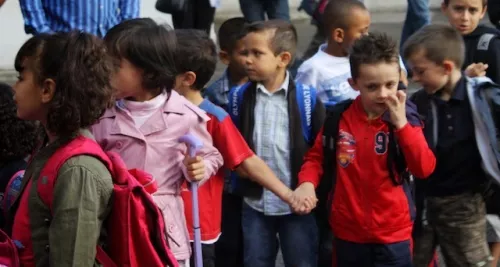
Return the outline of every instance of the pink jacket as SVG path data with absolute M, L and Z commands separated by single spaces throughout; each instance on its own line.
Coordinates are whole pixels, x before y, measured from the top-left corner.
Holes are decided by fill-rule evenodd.
M 142 169 L 152 174 L 158 183 L 158 192 L 153 195 L 154 200 L 163 212 L 171 249 L 177 260 L 184 260 L 189 259 L 190 255 L 189 237 L 186 227 L 183 202 L 180 196 L 181 186 L 186 173 L 183 163 L 186 146 L 177 142 L 178 138 L 189 132 L 200 138 L 205 145 L 198 154 L 204 158 L 206 170 L 205 180 L 214 175 L 223 164 L 223 159 L 217 149 L 213 147 L 211 137 L 207 130 L 206 122 L 210 119 L 204 112 L 172 90 L 164 106 L 152 115 L 140 128 L 136 127 L 132 118 L 126 110 L 116 106 L 106 111 L 97 124 L 92 127 L 92 131 L 96 139 L 105 151 L 114 151 L 119 153 L 128 167 Z

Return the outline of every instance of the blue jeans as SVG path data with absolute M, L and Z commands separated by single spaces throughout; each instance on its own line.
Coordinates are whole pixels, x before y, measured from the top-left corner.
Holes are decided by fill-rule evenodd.
M 266 20 L 266 14 L 268 19 L 277 19 L 290 20 L 289 7 L 288 0 L 239 0 L 241 10 L 244 15 L 245 19 L 250 22 L 261 21 Z
M 281 216 L 267 216 L 253 209 L 244 202 L 242 212 L 242 221 L 244 245 L 244 267 L 275 267 L 275 263 L 277 254 L 277 243 L 276 236 L 278 235 L 284 261 L 286 267 L 314 267 L 317 263 L 318 239 L 318 232 L 315 218 L 312 214 L 301 216 L 293 214 Z
M 405 20 L 402 32 L 401 41 L 400 43 L 402 48 L 405 41 L 414 33 L 424 26 L 430 24 L 431 19 L 430 15 L 429 4 L 429 0 L 407 0 L 408 6 Z

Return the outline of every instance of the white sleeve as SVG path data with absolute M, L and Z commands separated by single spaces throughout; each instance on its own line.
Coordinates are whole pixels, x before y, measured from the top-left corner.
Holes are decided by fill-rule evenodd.
M 408 73 L 403 61 L 402 57 L 399 55 L 399 63 L 401 67 L 401 68 L 405 73 L 407 77 Z
M 303 64 L 305 63 L 309 63 L 306 61 L 299 67 L 295 80 L 296 83 L 299 83 L 310 86 L 317 89 L 318 77 L 318 72 L 314 70 L 316 69 L 310 64 Z

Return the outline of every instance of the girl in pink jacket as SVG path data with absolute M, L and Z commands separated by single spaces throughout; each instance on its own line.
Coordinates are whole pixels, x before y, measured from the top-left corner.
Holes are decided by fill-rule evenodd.
M 116 61 L 116 71 L 112 78 L 112 83 L 117 101 L 114 106 L 107 110 L 98 123 L 91 128 L 96 139 L 106 151 L 112 150 L 119 153 L 129 168 L 143 169 L 153 175 L 158 185 L 158 192 L 153 195 L 154 200 L 163 212 L 171 249 L 181 266 L 188 264 L 190 255 L 189 237 L 187 232 L 182 199 L 179 195 L 184 178 L 197 181 L 207 179 L 216 173 L 223 163 L 222 157 L 212 145 L 212 141 L 206 127 L 208 117 L 204 112 L 172 90 L 175 79 L 174 55 L 176 44 L 175 33 L 147 18 L 140 18 L 126 21 L 112 28 L 105 37 L 108 50 Z M 204 145 L 196 159 L 186 156 L 186 146 L 178 142 L 178 138 L 187 133 L 194 134 L 202 140 Z

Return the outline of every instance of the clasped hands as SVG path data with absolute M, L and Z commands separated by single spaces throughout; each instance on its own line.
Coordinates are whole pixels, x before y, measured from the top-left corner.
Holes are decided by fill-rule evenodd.
M 311 183 L 307 182 L 302 184 L 293 191 L 290 191 L 288 199 L 288 203 L 292 209 L 294 213 L 302 215 L 307 214 L 311 212 L 311 210 L 315 208 L 318 200 L 316 196 L 314 185 Z

